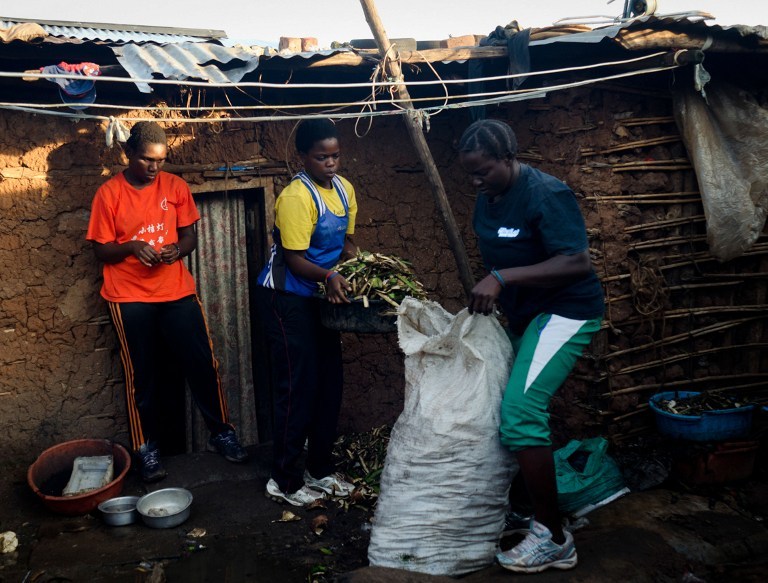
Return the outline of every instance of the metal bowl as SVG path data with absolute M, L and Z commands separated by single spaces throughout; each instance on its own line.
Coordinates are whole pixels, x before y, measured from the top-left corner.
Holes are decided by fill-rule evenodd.
M 144 523 L 148 526 L 154 528 L 171 528 L 179 525 L 188 519 L 193 498 L 191 492 L 182 488 L 165 488 L 147 494 L 138 500 L 136 508 Z
M 138 520 L 137 503 L 140 497 L 134 496 L 126 496 L 120 497 L 112 498 L 100 503 L 98 507 L 104 522 L 109 525 L 119 526 L 132 524 Z

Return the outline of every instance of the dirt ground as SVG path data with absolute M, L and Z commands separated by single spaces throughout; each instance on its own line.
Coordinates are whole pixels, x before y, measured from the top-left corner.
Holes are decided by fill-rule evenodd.
M 203 453 L 175 456 L 164 459 L 170 476 L 159 484 L 144 485 L 133 471 L 128 474 L 122 494 L 140 496 L 155 489 L 178 486 L 188 488 L 194 495 L 191 517 L 182 525 L 171 529 L 151 529 L 142 524 L 114 527 L 103 524 L 97 512 L 84 516 L 69 517 L 53 514 L 45 508 L 27 485 L 23 468 L 8 469 L 3 475 L 1 490 L 3 501 L 0 531 L 13 530 L 20 542 L 17 552 L 0 556 L 0 578 L 1 582 L 104 581 L 126 582 L 163 580 L 151 578 L 153 569 L 162 570 L 169 581 L 304 581 L 313 570 L 341 572 L 354 569 L 364 564 L 369 514 L 360 507 L 345 511 L 336 504 L 308 511 L 278 504 L 266 498 L 264 494 L 271 452 L 269 446 L 251 448 L 252 460 L 242 465 L 230 464 L 214 453 Z M 323 535 L 317 535 L 309 528 L 313 518 L 328 516 L 328 527 Z M 300 519 L 294 522 L 279 522 L 285 510 L 293 510 Z M 204 529 L 205 535 L 198 538 L 187 535 L 194 529 Z
M 373 513 L 370 501 L 344 506 L 332 501 L 310 511 L 278 504 L 264 497 L 271 452 L 268 444 L 250 448 L 251 458 L 245 465 L 230 464 L 212 452 L 166 457 L 169 478 L 151 488 L 185 486 L 195 495 L 190 518 L 179 527 L 160 530 L 137 524 L 115 528 L 102 523 L 97 515 L 66 517 L 50 513 L 27 486 L 24 467 L 5 467 L 0 475 L 0 530 L 16 533 L 20 545 L 15 552 L 0 555 L 0 583 L 101 582 L 235 582 L 244 581 L 325 583 L 330 582 L 440 582 L 454 579 L 368 566 L 367 551 Z M 574 532 L 580 564 L 570 572 L 546 572 L 535 576 L 537 581 L 563 581 L 698 582 L 763 581 L 768 570 L 768 477 L 763 458 L 751 480 L 725 486 L 686 487 L 672 480 L 646 490 L 632 493 L 587 515 L 585 523 Z M 493 565 L 461 578 L 467 582 L 505 581 L 517 576 Z M 132 472 L 126 480 L 123 495 L 141 495 L 149 490 Z M 285 510 L 290 510 L 297 519 L 283 522 Z M 507 537 L 500 542 L 503 549 L 516 541 Z

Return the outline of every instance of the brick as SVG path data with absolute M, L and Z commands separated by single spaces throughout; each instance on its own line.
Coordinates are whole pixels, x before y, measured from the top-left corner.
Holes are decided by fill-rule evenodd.
M 306 52 L 317 51 L 319 46 L 317 38 L 309 37 L 301 37 L 301 51 Z
M 441 41 L 441 48 L 452 48 L 470 46 L 475 46 L 475 35 L 462 35 L 464 36 L 452 37 Z
M 302 48 L 302 39 L 295 37 L 280 37 L 279 44 L 279 50 L 281 51 L 286 50 L 292 52 L 301 52 Z

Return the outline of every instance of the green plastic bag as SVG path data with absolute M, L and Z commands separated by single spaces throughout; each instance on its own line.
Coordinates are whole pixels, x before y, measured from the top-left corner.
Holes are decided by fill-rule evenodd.
M 568 514 L 610 498 L 625 487 L 623 476 L 615 461 L 607 453 L 608 443 L 602 436 L 583 440 L 572 440 L 564 447 L 554 452 L 559 507 L 561 512 Z

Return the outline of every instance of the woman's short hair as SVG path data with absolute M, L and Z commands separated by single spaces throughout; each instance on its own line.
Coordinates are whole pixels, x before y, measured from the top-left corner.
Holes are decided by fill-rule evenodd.
M 503 121 L 492 119 L 474 121 L 463 133 L 458 144 L 458 152 L 465 152 L 482 151 L 487 155 L 500 160 L 514 158 L 518 152 L 518 145 L 516 135 L 510 126 Z
M 338 133 L 335 124 L 330 120 L 326 118 L 321 118 L 317 119 L 307 119 L 300 122 L 297 129 L 295 139 L 295 145 L 297 152 L 306 153 L 311 149 L 315 142 L 333 138 L 338 139 Z
M 150 121 L 140 121 L 133 125 L 130 132 L 130 136 L 126 142 L 126 147 L 132 152 L 137 152 L 143 146 L 151 144 L 162 144 L 167 146 L 167 137 L 165 132 L 161 126 L 156 122 Z

